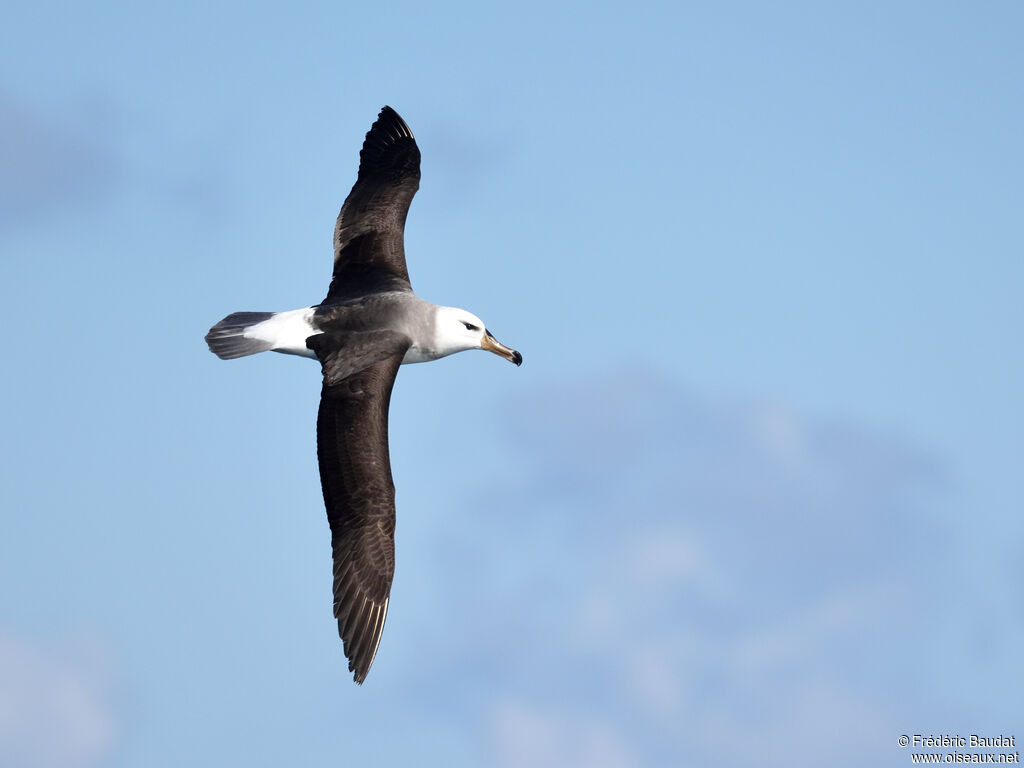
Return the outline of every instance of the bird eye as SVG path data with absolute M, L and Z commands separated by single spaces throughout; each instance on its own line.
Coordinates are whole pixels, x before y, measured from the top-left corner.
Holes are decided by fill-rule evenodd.
M 472 331 L 478 331 L 481 329 L 480 328 L 470 323 L 463 321 L 462 321 L 467 330 Z

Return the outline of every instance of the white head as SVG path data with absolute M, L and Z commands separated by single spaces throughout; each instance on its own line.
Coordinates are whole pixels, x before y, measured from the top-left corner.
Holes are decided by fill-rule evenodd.
M 480 318 L 464 310 L 452 307 L 437 307 L 435 334 L 435 348 L 439 356 L 444 356 L 458 352 L 473 349 L 483 349 L 499 355 L 519 366 L 523 361 L 520 353 L 500 343 L 486 328 Z

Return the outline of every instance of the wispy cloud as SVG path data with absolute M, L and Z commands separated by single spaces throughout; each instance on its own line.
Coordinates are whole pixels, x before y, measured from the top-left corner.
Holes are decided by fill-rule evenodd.
M 570 716 L 557 709 L 540 709 L 513 701 L 502 701 L 495 705 L 491 714 L 491 732 L 497 744 L 497 753 L 502 767 L 530 766 L 534 768 L 559 768 L 570 765 L 585 765 L 594 768 L 628 768 L 637 765 L 636 757 L 622 739 L 607 723 Z
M 174 134 L 156 116 L 134 113 L 99 96 L 81 98 L 67 114 L 55 115 L 8 95 L 0 85 L 0 222 L 6 229 L 29 228 L 69 213 L 84 212 L 102 214 L 101 206 L 121 190 L 130 188 L 133 198 L 151 206 L 143 213 L 133 211 L 132 216 L 160 214 L 168 219 L 152 226 L 171 229 L 183 214 L 188 224 L 219 225 L 230 205 L 225 188 L 231 148 L 230 138 L 222 131 L 199 140 Z
M 24 223 L 29 224 L 73 206 L 92 205 L 111 193 L 122 173 L 121 165 L 115 153 L 87 135 L 14 99 L 0 91 L 0 222 L 9 227 Z
M 45 650 L 9 633 L 0 633 L 0 765 L 30 768 L 85 768 L 98 765 L 109 756 L 115 740 L 115 721 L 110 701 L 109 676 L 101 654 L 90 643 L 73 641 L 61 652 Z
M 929 502 L 954 484 L 939 458 L 912 444 L 860 426 L 811 420 L 779 404 L 745 403 L 699 396 L 651 372 L 630 371 L 537 394 L 516 405 L 515 434 L 524 470 L 507 500 L 484 491 L 441 533 L 457 568 L 439 566 L 438 578 L 464 616 L 450 653 L 438 661 L 437 676 L 452 679 L 472 668 L 495 752 L 505 764 L 644 765 L 682 764 L 749 765 L 856 765 L 891 754 L 895 724 L 935 712 L 927 695 L 892 698 L 892 679 L 913 687 L 932 672 L 919 662 L 914 628 L 939 614 L 943 579 L 922 579 L 935 550 L 954 536 Z

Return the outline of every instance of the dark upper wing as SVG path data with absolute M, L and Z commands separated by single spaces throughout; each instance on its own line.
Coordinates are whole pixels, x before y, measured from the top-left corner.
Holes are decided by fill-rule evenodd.
M 361 151 L 358 177 L 342 208 L 337 221 L 334 239 L 335 256 L 333 278 L 325 301 L 382 290 L 411 290 L 404 253 L 404 227 L 410 204 L 420 181 L 420 153 L 410 129 L 394 109 L 385 106 L 367 134 Z
M 347 658 L 356 682 L 363 683 L 375 655 L 385 621 L 394 568 L 395 497 L 388 450 L 388 409 L 393 384 L 404 350 L 366 368 L 333 385 L 324 384 L 317 421 L 318 458 L 324 498 L 332 534 L 334 573 L 334 611 Z

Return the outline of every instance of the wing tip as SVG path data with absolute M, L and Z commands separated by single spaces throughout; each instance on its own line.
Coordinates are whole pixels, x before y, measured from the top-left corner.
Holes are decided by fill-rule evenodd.
M 358 613 L 358 621 L 345 621 L 351 617 L 346 616 L 339 619 L 339 634 L 343 641 L 344 652 L 349 661 L 348 668 L 357 684 L 362 685 L 366 678 L 378 651 L 387 615 L 389 596 L 384 599 L 382 605 L 366 598 Z M 369 602 L 369 611 L 365 609 Z
M 388 105 L 380 110 L 377 118 L 366 135 L 360 154 L 359 177 L 367 173 L 374 174 L 383 173 L 389 176 L 419 178 L 420 155 L 414 136 L 408 125 L 396 111 Z
M 403 137 L 416 139 L 408 125 L 395 109 L 388 105 L 384 105 L 379 112 L 376 120 L 371 129 L 371 133 L 377 126 L 393 128 L 398 132 L 398 137 Z

